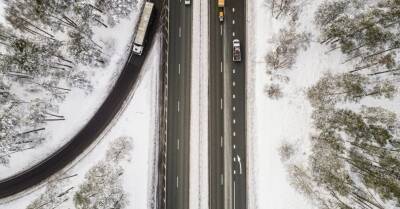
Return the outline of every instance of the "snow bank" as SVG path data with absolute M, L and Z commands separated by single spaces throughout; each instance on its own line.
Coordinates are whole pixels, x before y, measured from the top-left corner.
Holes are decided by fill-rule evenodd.
M 0 22 L 5 22 L 4 15 L 4 8 L 5 6 L 3 0 L 0 0 Z
M 192 44 L 192 68 L 191 91 L 191 111 L 190 154 L 190 209 L 208 209 L 208 134 L 208 72 L 209 68 L 208 57 L 208 44 L 203 44 L 208 42 L 208 1 L 193 1 L 192 9 L 193 7 Z
M 78 176 L 71 179 L 71 181 L 68 185 L 76 188 L 83 180 L 85 174 L 91 167 L 104 158 L 107 149 L 110 143 L 118 137 L 125 136 L 133 138 L 133 149 L 130 156 L 131 161 L 122 163 L 124 170 L 123 180 L 124 189 L 128 194 L 129 204 L 127 208 L 150 209 L 151 206 L 153 181 L 152 175 L 156 173 L 155 161 L 157 140 L 156 135 L 158 131 L 156 124 L 158 107 L 157 102 L 160 53 L 160 42 L 157 41 L 147 59 L 142 70 L 141 77 L 136 88 L 130 95 L 119 115 L 90 149 L 67 170 L 68 174 L 78 174 Z M 0 209 L 7 209 L 12 208 L 21 209 L 26 207 L 31 201 L 40 196 L 44 189 L 45 183 L 37 188 L 31 189 L 30 193 L 22 196 L 15 200 L 6 202 L 0 203 Z M 72 199 L 62 207 L 65 208 L 72 208 L 73 204 Z

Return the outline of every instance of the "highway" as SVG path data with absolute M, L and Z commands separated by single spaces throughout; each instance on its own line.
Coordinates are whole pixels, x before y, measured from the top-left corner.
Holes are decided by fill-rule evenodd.
M 168 96 L 167 107 L 167 138 L 166 193 L 166 209 L 189 209 L 189 171 L 190 167 L 189 163 L 190 131 L 190 103 L 191 69 L 191 52 L 192 30 L 192 10 L 191 5 L 185 5 L 183 0 L 169 1 L 169 13 L 168 46 L 168 63 L 167 72 L 168 88 L 167 92 Z
M 155 16 L 154 21 L 148 33 L 147 45 L 144 50 L 141 56 L 132 55 L 125 65 L 116 83 L 104 102 L 84 128 L 67 143 L 56 152 L 31 168 L 8 178 L 0 181 L 0 198 L 4 198 L 16 194 L 36 185 L 40 183 L 67 166 L 89 147 L 98 137 L 109 124 L 119 111 L 128 96 L 137 82 L 141 69 L 153 42 L 153 39 L 160 23 L 159 12 L 163 6 L 161 1 L 155 0 L 156 13 Z
M 217 0 L 210 0 L 210 50 L 210 75 L 209 88 L 210 106 L 209 118 L 209 168 L 210 186 L 209 201 L 210 209 L 247 209 L 246 154 L 246 114 L 245 103 L 246 99 L 245 82 L 246 42 L 246 18 L 245 13 L 246 5 L 246 0 L 226 0 L 224 9 L 225 13 L 225 19 L 223 23 L 219 23 L 217 8 Z M 233 39 L 239 39 L 241 44 L 242 59 L 241 62 L 232 62 L 232 43 Z

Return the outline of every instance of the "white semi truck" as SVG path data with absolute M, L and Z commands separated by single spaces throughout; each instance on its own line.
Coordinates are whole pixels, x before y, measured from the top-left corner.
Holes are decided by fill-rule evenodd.
M 133 45 L 133 53 L 140 55 L 142 54 L 146 39 L 146 34 L 147 36 L 148 29 L 151 23 L 154 9 L 154 3 L 146 1 L 143 7 L 138 26 L 136 31 L 134 40 Z

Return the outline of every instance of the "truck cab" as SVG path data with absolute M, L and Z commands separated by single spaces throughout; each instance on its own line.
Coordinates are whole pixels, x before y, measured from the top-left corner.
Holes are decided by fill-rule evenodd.
M 191 4 L 190 0 L 186 0 L 184 1 L 185 5 L 190 5 Z
M 224 12 L 223 11 L 219 11 L 219 16 L 218 14 L 219 18 L 219 21 L 222 22 L 224 21 Z
M 236 62 L 240 62 L 241 60 L 241 56 L 240 43 L 239 39 L 234 39 L 232 43 L 233 43 L 233 61 Z

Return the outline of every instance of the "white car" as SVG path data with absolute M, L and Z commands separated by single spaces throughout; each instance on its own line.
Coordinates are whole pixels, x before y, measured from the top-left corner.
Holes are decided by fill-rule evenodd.
M 240 62 L 241 60 L 240 42 L 239 39 L 234 39 L 233 42 L 233 61 L 236 62 Z
M 191 4 L 190 0 L 185 0 L 185 5 L 190 5 Z

